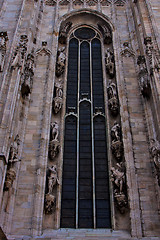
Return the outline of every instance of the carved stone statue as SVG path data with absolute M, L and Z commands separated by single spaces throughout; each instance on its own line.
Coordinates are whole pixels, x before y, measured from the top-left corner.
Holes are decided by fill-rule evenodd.
M 54 209 L 56 201 L 56 197 L 52 194 L 47 193 L 45 196 L 45 203 L 44 208 L 45 206 L 45 212 L 48 214 L 52 213 Z
M 53 122 L 55 123 L 51 123 L 51 139 L 54 140 L 58 141 L 59 131 L 59 127 L 57 123 L 58 122 Z
M 107 88 L 108 98 L 108 105 L 110 110 L 113 115 L 116 115 L 118 112 L 119 107 L 117 94 L 116 87 L 115 83 L 114 83 L 110 80 L 109 79 L 109 84 Z
M 116 188 L 114 191 L 114 197 L 116 201 L 116 203 L 120 212 L 122 213 L 120 214 L 124 214 L 127 206 L 128 205 L 128 201 L 126 195 L 123 193 L 119 193 L 119 192 Z
M 123 163 L 121 161 L 120 165 L 119 163 L 116 164 L 116 168 L 114 167 L 111 168 L 111 179 L 114 184 L 114 197 L 116 201 L 116 203 L 121 213 L 124 213 L 125 209 L 125 208 L 127 205 L 127 198 L 125 193 L 126 189 L 125 174 Z
M 121 157 L 122 157 L 123 149 L 123 145 L 121 141 L 121 131 L 120 126 L 116 121 L 111 129 L 111 137 L 112 141 L 111 144 L 111 149 L 113 154 L 118 161 L 120 161 Z
M 25 60 L 24 73 L 22 75 L 22 84 L 21 89 L 22 97 L 28 96 L 31 92 L 33 83 L 34 69 L 34 55 L 32 54 L 28 54 L 26 61 Z
M 67 22 L 60 32 L 59 39 L 59 43 L 64 44 L 66 44 L 67 35 L 72 25 L 72 22 Z
M 146 49 L 146 54 L 148 57 L 150 65 L 151 68 L 152 66 L 152 56 L 153 48 L 152 41 L 151 37 L 145 37 L 144 42 Z
M 15 169 L 11 167 L 11 168 L 7 170 L 5 181 L 4 186 L 4 190 L 7 191 L 12 187 L 13 183 L 13 181 L 14 181 L 16 177 L 16 173 Z
M 49 171 L 48 182 L 48 193 L 51 194 L 52 194 L 53 190 L 57 183 L 58 185 L 59 183 L 59 178 L 58 180 L 57 170 L 55 165 L 51 166 L 53 167 L 49 167 Z
M 23 61 L 24 63 L 25 56 L 27 49 L 27 45 L 28 39 L 26 35 L 21 35 L 20 39 L 19 44 L 16 49 L 15 52 L 12 62 L 11 66 L 13 70 L 14 69 L 17 67 L 19 68 L 23 66 Z
M 110 77 L 113 78 L 114 76 L 114 56 L 112 51 L 108 48 L 106 52 L 105 56 L 106 70 Z
M 8 39 L 7 32 L 0 32 L 0 72 L 1 72 L 3 71 L 4 61 L 6 53 L 6 47 Z
M 121 129 L 119 124 L 115 121 L 113 127 L 111 129 L 111 134 L 112 142 L 120 141 Z
M 15 138 L 14 142 L 12 143 L 14 144 L 11 144 L 9 156 L 9 163 L 11 163 L 11 164 L 19 161 L 18 154 L 18 146 L 20 145 L 20 141 L 19 136 L 18 134 Z
M 61 83 L 57 82 L 56 84 L 55 82 L 56 93 L 56 97 L 58 97 L 62 98 L 63 96 L 63 87 Z
M 120 164 L 118 162 L 117 164 L 117 168 L 112 167 L 111 170 L 112 174 L 111 175 L 112 179 L 111 179 L 119 190 L 119 193 L 122 193 L 123 192 L 123 188 L 125 180 L 125 174 L 123 170 L 122 172 L 122 168 Z
M 151 155 L 153 158 L 155 166 L 157 173 L 158 183 L 160 187 L 160 142 L 154 139 L 151 139 L 150 144 L 150 149 Z
M 150 82 L 148 72 L 145 64 L 145 60 L 144 56 L 139 56 L 137 62 L 137 63 L 139 66 L 139 83 L 141 91 L 143 95 L 144 96 L 149 97 L 150 95 Z
M 62 103 L 63 101 L 61 97 L 57 97 L 57 95 L 53 100 L 53 110 L 56 115 L 59 111 L 60 111 L 62 107 Z
M 56 71 L 56 76 L 58 77 L 62 75 L 65 69 L 65 64 L 66 58 L 65 51 L 65 47 L 62 47 L 58 49 L 57 56 Z
M 112 38 L 111 33 L 109 29 L 106 25 L 103 25 L 99 23 L 98 25 L 97 23 L 98 27 L 102 33 L 104 38 L 104 44 L 110 44 L 112 42 Z
M 49 144 L 49 157 L 52 162 L 59 153 L 60 151 L 60 146 L 59 141 L 55 140 L 51 140 Z

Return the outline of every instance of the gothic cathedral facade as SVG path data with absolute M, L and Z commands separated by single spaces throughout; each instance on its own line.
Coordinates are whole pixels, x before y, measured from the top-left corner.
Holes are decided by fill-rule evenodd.
M 31 240 L 75 239 L 79 240 L 100 239 L 126 240 L 133 239 L 160 240 L 160 0 L 1 0 L 0 5 L 0 239 L 17 240 Z

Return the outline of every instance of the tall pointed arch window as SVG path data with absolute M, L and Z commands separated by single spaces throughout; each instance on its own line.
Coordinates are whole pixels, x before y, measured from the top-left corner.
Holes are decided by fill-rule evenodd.
M 99 35 L 96 31 L 88 27 L 81 27 L 74 31 L 70 38 L 69 45 L 67 83 L 66 106 L 64 145 L 63 174 L 61 210 L 61 228 L 111 228 L 110 207 L 109 186 L 108 167 L 106 133 L 106 125 L 104 101 L 103 73 L 102 68 L 102 54 L 101 43 Z

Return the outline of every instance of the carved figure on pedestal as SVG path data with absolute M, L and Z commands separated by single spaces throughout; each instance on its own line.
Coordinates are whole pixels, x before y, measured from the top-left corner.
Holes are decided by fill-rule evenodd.
M 114 76 L 114 56 L 112 51 L 108 48 L 106 52 L 105 56 L 106 70 L 110 77 L 113 78 Z
M 151 37 L 145 37 L 144 42 L 146 49 L 146 54 L 148 57 L 150 65 L 151 68 L 152 66 L 152 56 L 153 48 L 152 41 Z
M 59 39 L 59 43 L 64 44 L 66 44 L 67 35 L 72 25 L 72 22 L 67 22 L 60 32 Z
M 62 84 L 57 82 L 56 84 L 55 82 L 56 93 L 56 97 L 62 98 L 63 96 L 63 88 Z
M 14 179 L 15 181 L 16 175 L 16 171 L 13 167 L 14 163 L 19 162 L 20 160 L 18 156 L 18 148 L 20 144 L 20 140 L 18 135 L 17 134 L 14 140 L 13 144 L 11 144 L 9 155 L 8 163 L 8 167 L 7 171 L 6 176 L 4 187 L 4 190 L 8 191 L 12 186 Z
M 26 35 L 21 35 L 19 44 L 16 49 L 15 52 L 11 65 L 12 69 L 15 69 L 16 67 L 21 68 L 19 67 L 23 67 L 23 63 L 24 63 L 25 56 L 27 49 L 27 45 L 28 39 Z
M 56 71 L 56 76 L 58 77 L 62 75 L 65 69 L 65 64 L 66 58 L 65 51 L 65 47 L 62 47 L 58 49 L 57 56 Z
M 45 204 L 44 209 L 45 207 L 45 211 L 48 215 L 50 212 L 50 215 L 53 211 L 56 203 L 56 197 L 52 194 L 47 193 L 45 196 Z
M 109 29 L 106 25 L 103 25 L 99 23 L 98 25 L 97 23 L 98 27 L 102 33 L 104 38 L 104 44 L 110 44 L 112 42 L 112 38 L 111 33 Z
M 141 91 L 143 95 L 144 96 L 149 97 L 150 95 L 150 82 L 147 70 L 145 63 L 145 59 L 144 56 L 139 56 L 137 62 L 137 63 L 139 66 L 139 83 Z
M 122 170 L 122 162 L 121 164 L 117 163 L 116 166 L 117 164 L 117 168 L 112 167 L 111 170 L 112 174 L 111 175 L 112 179 L 111 179 L 119 190 L 119 193 L 122 193 L 123 192 L 123 188 L 125 180 L 125 175 L 123 171 Z
M 114 167 L 111 168 L 111 179 L 114 184 L 114 195 L 116 202 L 117 205 L 121 213 L 124 213 L 125 209 L 125 208 L 127 205 L 127 198 L 125 194 L 126 187 L 125 178 L 125 173 L 122 161 L 119 165 L 119 163 L 116 164 L 116 168 Z
M 4 61 L 6 53 L 6 47 L 8 39 L 7 32 L 0 32 L 0 72 L 1 72 L 3 71 Z
M 31 92 L 33 83 L 34 69 L 33 70 L 34 62 L 34 55 L 32 54 L 28 54 L 25 64 L 24 68 L 24 72 L 22 76 L 22 84 L 21 89 L 22 97 L 28 96 Z
M 13 163 L 19 161 L 18 154 L 18 147 L 20 144 L 19 134 L 18 136 L 17 134 L 13 143 L 14 144 L 11 144 L 9 156 L 9 161 L 8 159 L 9 163 Z
M 50 141 L 49 146 L 49 157 L 52 162 L 59 153 L 60 151 L 60 146 L 59 141 L 55 140 L 51 140 L 53 141 Z
M 121 140 L 121 130 L 120 126 L 116 121 L 111 129 L 111 140 L 112 138 L 111 146 L 112 152 L 115 157 L 119 162 L 122 156 L 123 150 L 123 146 Z
M 59 131 L 59 127 L 57 123 L 58 122 L 53 122 L 55 123 L 51 123 L 51 139 L 54 140 L 58 141 Z
M 56 166 L 54 165 L 50 167 L 49 168 L 49 175 L 47 181 L 48 179 L 48 192 L 45 196 L 45 212 L 48 213 L 52 213 L 54 209 L 56 201 L 56 198 L 54 194 L 53 193 L 53 189 L 55 188 L 56 184 L 59 184 L 59 181 L 57 173 Z
M 62 107 L 62 101 L 63 101 L 61 97 L 55 97 L 53 100 L 53 110 L 56 115 L 61 109 Z
M 150 144 L 150 149 L 151 155 L 153 158 L 155 166 L 157 173 L 158 183 L 160 187 L 160 142 L 154 139 L 151 139 Z
M 59 178 L 58 180 L 57 170 L 55 165 L 51 166 L 53 167 L 49 167 L 49 171 L 48 182 L 48 193 L 51 194 L 52 194 L 53 190 L 57 183 L 58 185 L 59 183 Z
M 118 112 L 119 107 L 117 94 L 116 87 L 115 83 L 114 83 L 110 80 L 109 79 L 109 84 L 107 88 L 108 98 L 108 105 L 110 110 L 113 115 L 116 115 Z
M 5 181 L 4 186 L 4 190 L 7 191 L 10 189 L 11 189 L 11 188 L 13 184 L 13 182 L 16 178 L 16 172 L 14 168 L 11 168 L 7 170 Z

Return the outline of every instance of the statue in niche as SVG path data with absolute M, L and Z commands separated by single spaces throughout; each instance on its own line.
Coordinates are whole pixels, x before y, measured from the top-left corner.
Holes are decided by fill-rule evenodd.
M 105 58 L 106 70 L 110 77 L 113 78 L 114 76 L 114 56 L 112 51 L 111 51 L 108 47 L 105 55 Z
M 62 75 L 65 69 L 65 64 L 66 58 L 65 51 L 65 47 L 62 47 L 58 49 L 57 56 L 56 71 L 56 76 L 58 77 Z
M 140 89 L 142 93 L 143 96 L 148 97 L 150 96 L 150 82 L 147 69 L 146 67 L 145 60 L 144 56 L 139 56 L 137 62 L 137 63 L 139 66 L 139 81 Z
M 118 102 L 118 98 L 116 88 L 115 82 L 114 84 L 111 80 L 109 80 L 109 84 L 107 88 L 108 98 L 108 105 L 110 110 L 113 115 L 116 115 L 118 112 L 119 106 Z
M 25 64 L 24 69 L 24 73 L 22 75 L 22 80 L 21 93 L 23 98 L 25 98 L 25 96 L 28 96 L 31 92 L 33 83 L 34 69 L 33 71 L 34 61 L 34 55 L 32 54 L 28 54 Z
M 59 43 L 64 44 L 66 44 L 67 35 L 72 25 L 72 22 L 67 22 L 60 32 L 59 38 L 58 42 L 59 40 Z
M 112 42 L 112 38 L 111 33 L 109 29 L 106 25 L 103 25 L 99 23 L 98 25 L 97 23 L 98 27 L 102 33 L 104 38 L 104 44 L 110 44 Z
M 151 155 L 153 158 L 155 166 L 157 173 L 158 183 L 160 187 L 160 142 L 154 139 L 151 139 L 150 144 L 150 149 Z
M 51 123 L 51 139 L 57 141 L 58 141 L 59 131 L 59 127 L 57 123 L 58 122 L 53 122 L 55 123 Z
M 57 170 L 55 165 L 54 165 L 50 167 L 49 168 L 48 184 L 48 193 L 51 194 L 52 194 L 53 190 L 57 183 L 58 185 L 59 183 L 59 178 L 58 180 Z
M 111 145 L 111 149 L 113 154 L 118 161 L 120 161 L 122 157 L 123 149 L 123 147 L 121 139 L 121 130 L 120 126 L 116 121 L 111 129 L 111 138 L 112 140 Z
M 13 166 L 15 165 L 13 164 L 20 161 L 20 160 L 18 156 L 18 149 L 20 144 L 20 140 L 18 135 L 17 134 L 14 140 L 13 144 L 11 144 L 9 155 L 8 163 L 8 167 L 7 171 L 6 176 L 4 187 L 4 190 L 7 191 L 11 188 L 14 180 L 15 180 L 16 176 L 16 171 Z
M 114 197 L 116 201 L 116 203 L 121 213 L 124 213 L 128 202 L 127 199 L 125 192 L 126 190 L 125 172 L 125 169 L 122 162 L 120 164 L 118 163 L 116 164 L 116 168 L 114 167 L 111 168 L 111 179 L 114 184 Z
M 12 68 L 13 69 L 23 67 L 23 63 L 25 58 L 25 55 L 27 51 L 27 44 L 28 40 L 27 35 L 21 35 L 19 44 L 16 49 L 12 62 L 11 66 Z
M 6 48 L 8 39 L 7 32 L 0 32 L 0 72 L 1 72 L 3 71 L 4 61 L 6 53 Z

